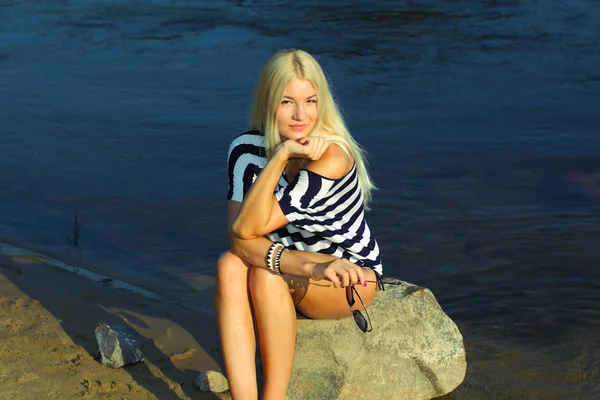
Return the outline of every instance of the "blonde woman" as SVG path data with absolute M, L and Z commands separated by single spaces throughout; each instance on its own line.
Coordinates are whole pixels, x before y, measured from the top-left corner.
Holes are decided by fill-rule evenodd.
M 284 399 L 290 379 L 295 345 L 297 311 L 310 318 L 342 318 L 354 315 L 359 328 L 366 332 L 371 330 L 370 321 L 363 317 L 364 308 L 372 302 L 378 289 L 378 276 L 382 271 L 379 249 L 364 218 L 364 210 L 370 199 L 373 186 L 366 169 L 363 153 L 348 131 L 319 64 L 312 56 L 302 50 L 284 50 L 275 54 L 264 67 L 257 84 L 249 131 L 237 137 L 230 146 L 228 161 L 229 182 L 228 211 L 231 251 L 223 254 L 218 261 L 215 303 L 226 373 L 234 400 L 258 398 L 255 361 L 254 316 L 258 334 L 263 371 L 263 399 Z

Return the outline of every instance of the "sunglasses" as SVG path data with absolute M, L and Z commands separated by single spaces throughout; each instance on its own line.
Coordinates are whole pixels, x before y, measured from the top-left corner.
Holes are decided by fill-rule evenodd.
M 361 330 L 364 333 L 372 331 L 372 325 L 369 314 L 363 301 L 355 287 L 350 284 L 346 289 L 346 297 L 355 322 Z M 367 317 L 366 319 L 360 310 L 355 310 L 351 307 L 353 307 L 355 303 L 354 293 L 357 296 Z
M 361 331 L 365 333 L 372 331 L 372 325 L 371 320 L 366 307 L 363 301 L 355 287 L 350 284 L 346 289 L 346 298 L 353 316 L 354 320 Z M 386 291 L 380 274 L 375 270 L 376 281 L 372 281 L 368 280 L 365 282 L 371 282 L 377 284 L 377 289 L 379 290 Z M 361 304 L 366 315 L 366 319 L 360 310 L 354 310 L 353 307 L 355 304 L 355 299 L 354 297 L 355 293 L 358 298 Z M 400 285 L 402 282 L 387 282 L 390 284 Z

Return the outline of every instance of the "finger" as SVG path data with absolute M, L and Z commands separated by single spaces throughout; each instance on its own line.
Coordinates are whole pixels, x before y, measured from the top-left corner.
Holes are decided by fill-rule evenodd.
M 354 275 L 356 280 L 352 283 L 359 283 L 363 285 L 364 286 L 365 281 L 366 283 L 366 278 L 364 273 L 364 269 L 348 260 L 344 259 L 343 261 L 345 262 L 347 266 L 351 268 L 351 270 Z
M 306 144 L 306 156 L 311 160 L 313 160 L 314 147 L 314 143 L 311 141 Z
M 332 269 L 328 268 L 325 273 L 325 277 L 332 282 L 335 288 L 340 288 L 342 284 L 338 276 Z
M 328 142 L 323 138 L 319 138 L 318 145 L 320 149 L 325 148 L 328 144 Z
M 352 285 L 359 283 L 359 280 L 356 268 L 351 268 L 348 272 L 350 284 L 354 284 Z
M 301 151 L 304 158 L 310 158 L 313 146 L 312 142 L 306 138 L 302 138 L 303 140 L 303 142 L 302 143 L 298 143 L 302 146 L 302 150 Z
M 364 286 L 366 286 L 367 283 L 365 274 L 364 269 L 358 266 L 357 267 L 355 270 L 358 276 L 359 282 Z
M 306 151 L 305 146 L 300 143 L 296 140 L 289 140 L 285 142 L 285 144 L 289 152 L 295 157 L 303 155 Z
M 315 159 L 320 159 L 322 157 L 326 150 L 325 148 L 320 148 L 318 152 L 315 157 L 317 158 Z
M 316 146 L 313 152 L 312 156 L 313 160 L 319 160 L 323 154 L 320 147 Z
M 338 271 L 338 276 L 341 280 L 341 287 L 345 287 L 349 286 L 350 282 L 350 275 L 348 271 L 343 269 L 339 272 Z
M 322 277 L 330 281 L 334 284 L 334 287 L 339 288 L 341 283 L 334 269 L 332 268 L 331 263 L 327 263 L 327 265 L 325 268 L 321 270 L 322 272 Z

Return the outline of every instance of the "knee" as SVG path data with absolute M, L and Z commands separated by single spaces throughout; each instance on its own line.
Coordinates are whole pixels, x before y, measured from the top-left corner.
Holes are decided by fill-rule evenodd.
M 220 255 L 217 261 L 216 286 L 217 291 L 220 292 L 229 288 L 239 289 L 240 286 L 246 286 L 248 277 L 248 266 L 241 258 L 228 251 Z
M 248 286 L 253 296 L 263 294 L 272 294 L 276 293 L 278 289 L 283 289 L 287 294 L 288 290 L 287 284 L 282 277 L 262 268 L 255 267 L 250 269 L 249 273 Z

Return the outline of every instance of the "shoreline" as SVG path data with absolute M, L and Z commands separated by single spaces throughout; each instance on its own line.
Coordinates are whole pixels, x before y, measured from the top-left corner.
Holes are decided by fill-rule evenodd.
M 35 251 L 11 245 L 5 242 L 0 242 L 0 258 L 2 255 L 10 257 L 16 260 L 23 260 L 27 259 L 31 262 L 37 261 L 52 267 L 58 268 L 74 274 L 82 276 L 98 283 L 105 283 L 116 289 L 122 289 L 129 290 L 133 292 L 155 300 L 164 300 L 163 297 L 149 290 L 121 279 L 106 275 L 94 272 L 82 266 L 75 266 Z
M 208 370 L 221 371 L 220 345 L 214 316 L 163 300 L 156 294 L 115 279 L 108 282 L 106 277 L 81 268 L 76 269 L 38 253 L 0 243 L 0 320 L 7 322 L 0 325 L 0 384 L 2 395 L 12 399 L 46 398 L 51 399 L 218 399 L 217 395 L 200 392 L 193 387 L 194 380 L 202 372 Z M 127 324 L 141 336 L 146 362 L 115 369 L 100 364 L 95 357 L 98 351 L 94 330 L 99 322 Z M 226 393 L 219 398 L 230 398 Z

